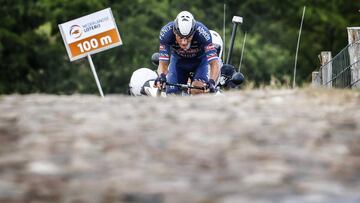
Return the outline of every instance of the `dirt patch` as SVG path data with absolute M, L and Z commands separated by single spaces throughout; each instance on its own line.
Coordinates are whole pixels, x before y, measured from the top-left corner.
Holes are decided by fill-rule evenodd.
M 53 199 L 59 202 L 196 202 L 201 203 L 262 202 L 315 202 L 326 203 L 345 202 L 354 203 L 360 201 L 359 157 L 360 153 L 360 122 L 359 91 L 322 89 L 272 90 L 267 89 L 229 92 L 219 97 L 208 95 L 192 97 L 173 97 L 165 98 L 129 97 L 117 95 L 110 95 L 103 99 L 96 96 L 84 95 L 60 96 L 48 95 L 2 96 L 0 103 L 0 199 L 10 202 L 46 202 Z

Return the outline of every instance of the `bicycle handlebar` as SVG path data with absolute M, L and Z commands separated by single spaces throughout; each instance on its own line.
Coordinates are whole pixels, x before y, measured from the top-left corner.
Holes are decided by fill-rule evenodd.
M 180 88 L 181 90 L 185 90 L 192 89 L 202 90 L 204 91 L 208 89 L 206 86 L 204 87 L 193 86 L 188 84 L 174 84 L 166 82 L 167 87 L 168 86 L 172 86 Z

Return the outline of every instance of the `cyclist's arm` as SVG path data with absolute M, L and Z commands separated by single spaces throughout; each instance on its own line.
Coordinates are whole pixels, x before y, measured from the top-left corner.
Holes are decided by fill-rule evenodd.
M 163 73 L 166 75 L 168 71 L 168 67 L 170 59 L 169 52 L 170 54 L 170 47 L 168 45 L 164 44 L 160 44 L 159 52 L 160 54 L 159 59 L 159 63 L 158 67 L 157 72 L 159 76 Z
M 170 59 L 170 46 L 173 33 L 173 22 L 169 22 L 168 24 L 163 27 L 160 31 L 159 39 L 160 44 L 159 49 L 159 63 L 158 67 L 157 72 L 159 76 L 163 73 L 166 75 L 168 71 L 168 67 Z
M 158 75 L 161 75 L 163 73 L 166 75 L 168 71 L 168 67 L 169 63 L 168 61 L 164 61 L 160 60 L 159 63 L 157 71 Z
M 214 79 L 212 80 L 217 81 L 218 77 L 219 77 L 220 69 L 218 60 L 220 59 L 215 59 L 217 60 L 213 60 L 209 62 L 210 66 L 210 79 Z
M 199 39 L 204 46 L 204 50 L 207 58 L 207 60 L 210 66 L 210 75 L 209 79 L 214 79 L 212 80 L 217 81 L 218 78 L 220 73 L 219 60 L 219 58 L 217 54 L 217 49 L 216 51 L 215 47 L 212 42 L 211 34 L 207 27 L 206 27 L 202 24 L 200 24 L 201 28 L 202 28 L 203 32 L 199 33 Z

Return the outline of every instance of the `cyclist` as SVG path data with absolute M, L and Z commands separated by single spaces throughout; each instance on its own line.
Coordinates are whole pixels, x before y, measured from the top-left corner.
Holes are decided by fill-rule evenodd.
M 213 46 L 214 46 L 216 50 L 219 57 L 218 63 L 221 68 L 221 74 L 216 82 L 216 86 L 222 87 L 227 89 L 228 88 L 234 88 L 239 85 L 244 81 L 244 77 L 241 73 L 237 73 L 233 65 L 226 64 L 224 65 L 221 58 L 223 51 L 223 42 L 221 36 L 217 32 L 213 30 L 209 30 L 211 34 Z M 141 68 L 133 72 L 129 85 L 129 89 L 128 94 L 135 96 L 150 95 L 155 94 L 152 92 L 149 93 L 146 89 L 151 89 L 152 85 L 158 76 L 155 71 L 147 68 Z M 159 66 L 159 55 L 161 55 L 157 52 L 151 56 L 151 61 L 155 66 Z
M 174 21 L 170 22 L 162 28 L 160 32 L 159 63 L 157 71 L 159 75 L 155 82 L 155 86 L 162 89 L 167 82 L 175 84 L 177 83 L 186 84 L 190 73 L 194 73 L 192 85 L 194 86 L 207 87 L 208 91 L 206 92 L 215 92 L 215 81 L 218 79 L 220 71 L 217 52 L 212 42 L 211 34 L 206 26 L 200 22 L 196 21 L 191 13 L 187 11 L 183 11 L 179 13 Z M 167 86 L 166 91 L 167 94 L 178 94 L 182 91 L 177 87 L 171 86 Z M 194 94 L 202 93 L 204 91 L 198 90 L 192 90 L 191 93 Z M 208 71 L 210 65 L 210 75 Z

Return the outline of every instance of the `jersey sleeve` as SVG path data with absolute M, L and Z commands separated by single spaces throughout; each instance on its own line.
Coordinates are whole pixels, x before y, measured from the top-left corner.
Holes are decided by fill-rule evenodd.
M 209 45 L 205 46 L 205 53 L 207 57 L 208 62 L 210 62 L 214 60 L 218 60 L 219 59 L 217 53 L 217 52 L 213 44 L 211 42 Z
M 202 24 L 199 23 L 197 30 L 199 34 L 201 41 L 204 46 L 204 50 L 207 57 L 208 62 L 210 62 L 214 60 L 218 60 L 219 59 L 217 53 L 215 46 L 213 45 L 211 36 L 210 32 L 206 26 Z
M 170 59 L 170 43 L 173 26 L 173 24 L 174 23 L 170 22 L 161 29 L 159 37 L 160 41 L 159 52 L 159 61 L 169 61 Z
M 160 44 L 159 51 L 159 60 L 162 61 L 169 61 L 170 59 L 170 54 L 169 56 L 170 50 L 169 46 L 162 44 Z

